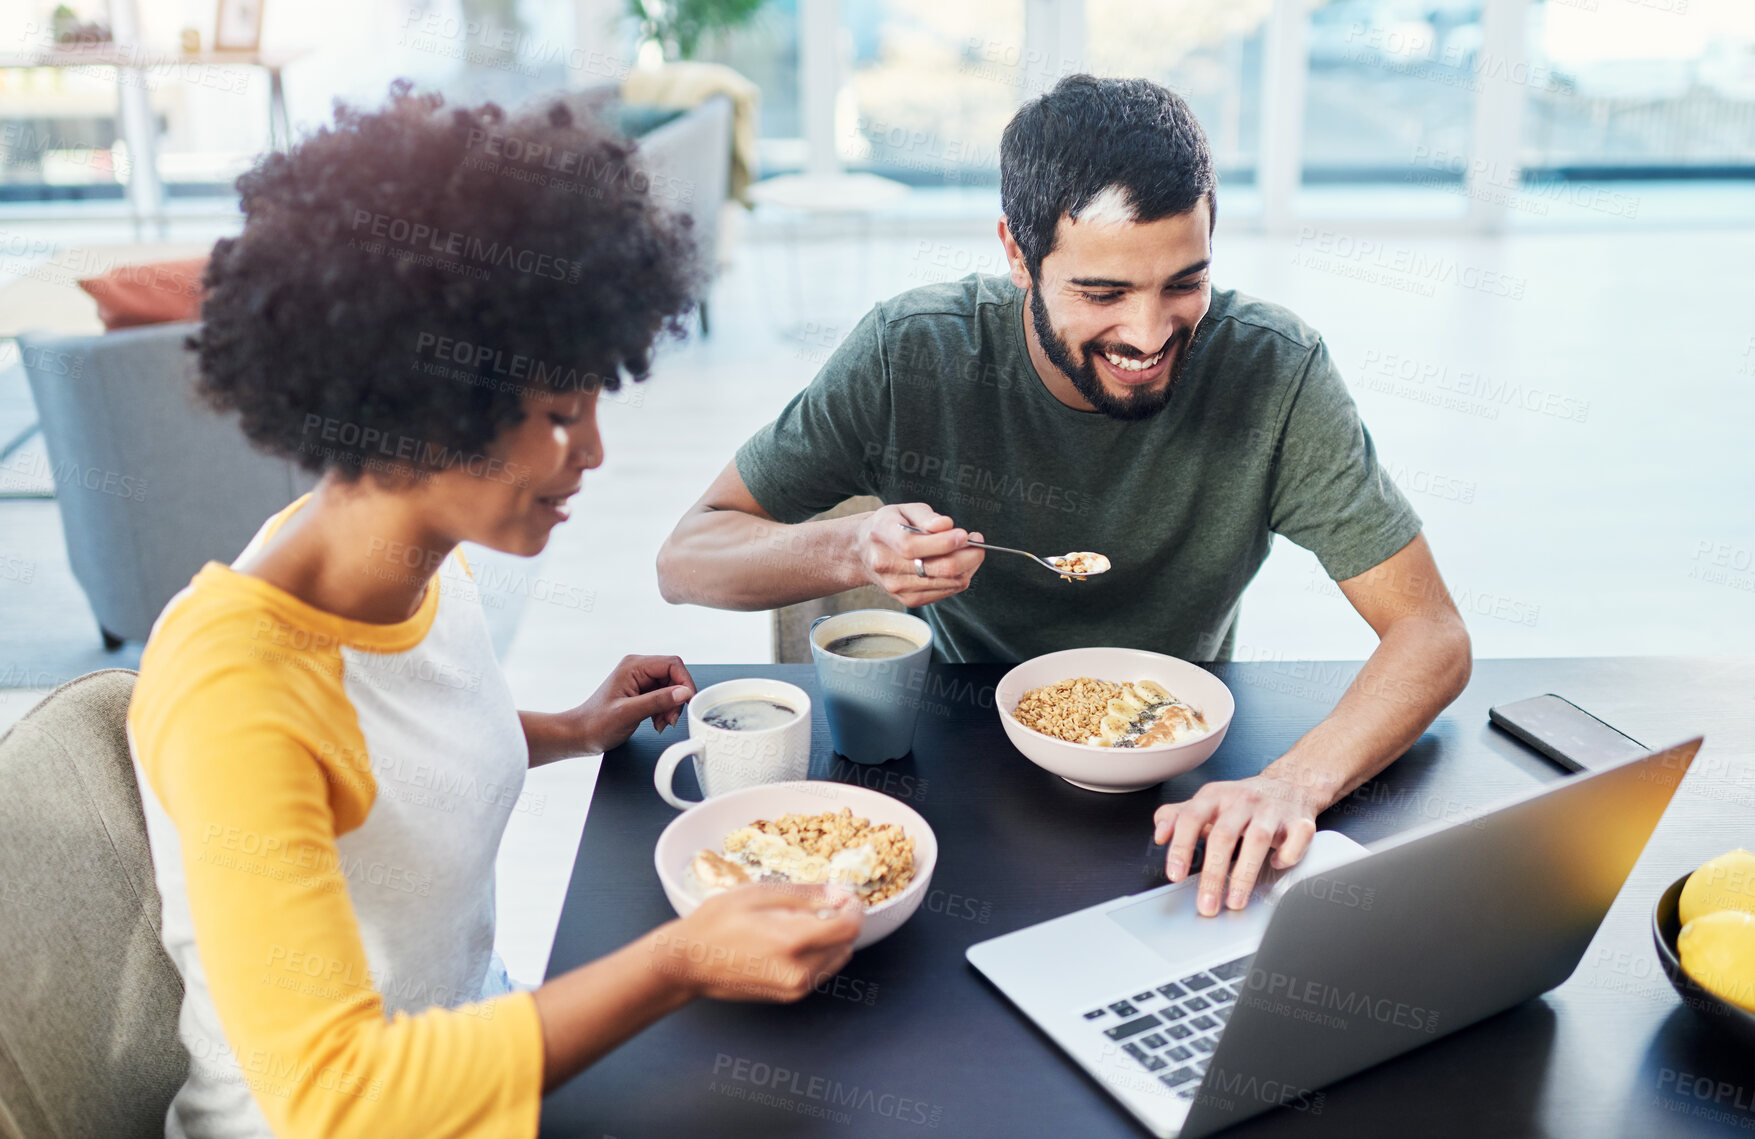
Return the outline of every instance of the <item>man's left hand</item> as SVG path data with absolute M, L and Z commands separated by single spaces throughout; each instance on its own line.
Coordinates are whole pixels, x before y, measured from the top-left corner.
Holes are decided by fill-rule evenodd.
M 1166 857 L 1166 875 L 1171 882 L 1179 882 L 1188 875 L 1197 841 L 1206 837 L 1205 857 L 1199 885 L 1197 907 L 1200 914 L 1211 917 L 1219 912 L 1221 897 L 1230 909 L 1242 909 L 1271 853 L 1273 867 L 1284 870 L 1302 859 L 1316 830 L 1315 816 L 1327 805 L 1316 793 L 1286 778 L 1264 774 L 1240 780 L 1208 783 L 1186 802 L 1161 805 L 1154 814 L 1154 843 L 1170 842 Z

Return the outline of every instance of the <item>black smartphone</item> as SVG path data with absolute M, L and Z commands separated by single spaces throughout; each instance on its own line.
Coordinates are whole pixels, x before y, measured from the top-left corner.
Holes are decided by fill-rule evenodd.
M 1490 722 L 1551 760 L 1570 773 L 1597 769 L 1617 761 L 1647 753 L 1650 749 L 1558 695 L 1547 694 L 1489 708 Z

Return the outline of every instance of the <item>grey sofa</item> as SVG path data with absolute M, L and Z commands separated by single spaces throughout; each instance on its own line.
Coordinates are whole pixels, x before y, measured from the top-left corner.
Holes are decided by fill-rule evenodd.
M 292 464 L 252 450 L 232 416 L 219 416 L 193 395 L 195 361 L 183 342 L 198 325 L 180 323 L 87 336 L 21 335 L 20 347 L 47 448 L 71 566 L 110 648 L 146 638 L 163 605 L 209 560 L 228 562 L 240 552 L 265 519 L 315 484 L 312 477 Z
M 654 197 L 669 208 L 682 210 L 692 218 L 698 253 L 709 272 L 697 301 L 703 334 L 709 331 L 707 291 L 719 264 L 720 215 L 728 199 L 731 162 L 732 104 L 726 97 L 714 97 L 638 138 L 639 154 L 651 178 Z
M 163 1135 L 167 1106 L 187 1075 L 188 1057 L 176 1035 L 183 985 L 159 938 L 162 911 L 123 724 L 136 674 L 113 668 L 85 675 L 58 687 L 0 739 L 0 954 L 6 962 L 5 984 L 0 986 L 0 1139 L 146 1139 Z

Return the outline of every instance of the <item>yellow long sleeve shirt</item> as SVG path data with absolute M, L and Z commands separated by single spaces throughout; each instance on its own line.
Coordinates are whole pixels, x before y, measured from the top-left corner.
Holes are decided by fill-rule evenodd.
M 496 663 L 476 588 L 459 553 L 432 575 L 418 613 L 394 626 L 350 621 L 316 609 L 261 580 L 210 562 L 161 614 L 144 654 L 127 724 L 163 909 L 163 940 L 186 985 L 178 1029 L 192 1067 L 165 1120 L 167 1137 L 232 1137 L 532 1136 L 537 1132 L 542 1064 L 540 1025 L 529 993 L 481 1000 L 493 944 L 495 854 L 528 769 L 527 746 L 509 690 Z M 300 499 L 264 525 L 254 548 L 307 500 Z

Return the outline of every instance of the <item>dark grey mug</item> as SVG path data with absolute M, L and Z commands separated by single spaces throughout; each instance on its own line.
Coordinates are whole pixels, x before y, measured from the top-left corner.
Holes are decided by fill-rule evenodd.
M 926 683 L 931 661 L 932 633 L 926 622 L 909 614 L 872 608 L 819 618 L 810 627 L 811 646 L 834 750 L 854 762 L 872 764 L 898 758 L 910 752 L 919 709 L 926 696 Z M 918 647 L 899 655 L 873 658 L 843 656 L 829 652 L 826 646 L 842 638 L 871 632 L 901 637 Z

